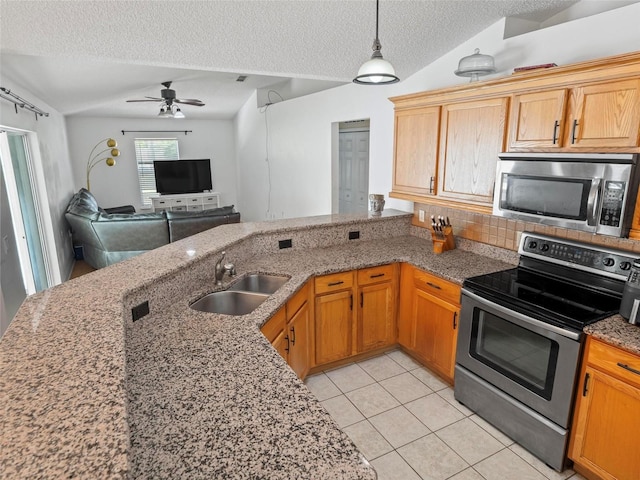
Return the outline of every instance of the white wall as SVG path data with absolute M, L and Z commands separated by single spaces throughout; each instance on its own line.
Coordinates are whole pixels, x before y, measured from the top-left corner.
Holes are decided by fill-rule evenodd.
M 67 125 L 73 172 L 73 183 L 76 191 L 81 187 L 86 187 L 86 166 L 91 150 L 101 140 L 112 136 L 118 143 L 118 147 L 121 153 L 114 167 L 108 167 L 103 162 L 91 171 L 91 190 L 100 205 L 104 208 L 130 204 L 135 206 L 137 211 L 141 211 L 138 177 L 136 165 L 134 142 L 135 138 L 178 138 L 180 158 L 211 158 L 213 189 L 221 193 L 221 201 L 224 205 L 237 204 L 236 179 L 236 157 L 234 139 L 234 128 L 232 120 L 188 120 L 158 119 L 108 118 L 67 116 Z M 122 134 L 121 130 L 175 130 L 180 132 L 170 133 L 130 133 Z M 184 130 L 192 130 L 192 133 L 184 134 Z
M 268 215 L 266 210 L 269 198 L 265 140 L 265 113 L 256 107 L 256 97 L 249 99 L 236 117 L 238 168 L 238 197 L 242 202 L 243 220 L 253 220 L 323 214 L 331 213 L 331 123 L 354 119 L 371 118 L 370 169 L 370 192 L 386 193 L 391 191 L 393 151 L 393 106 L 387 97 L 445 87 L 468 82 L 466 78 L 457 77 L 453 74 L 461 57 L 472 54 L 475 47 L 495 57 L 498 72 L 490 78 L 510 75 L 514 67 L 526 65 L 554 62 L 560 65 L 633 51 L 640 50 L 640 3 L 626 7 L 503 40 L 504 19 L 495 24 L 402 82 L 389 86 L 359 86 L 351 84 L 270 106 L 267 111 L 269 156 L 271 168 L 271 207 Z M 388 198 L 386 207 L 412 211 L 411 203 Z M 393 61 L 393 52 L 383 52 L 386 58 Z M 355 74 L 359 65 L 353 65 Z
M 43 171 L 46 179 L 46 192 L 49 205 L 49 214 L 52 219 L 56 252 L 60 269 L 60 275 L 63 280 L 69 276 L 73 263 L 73 251 L 67 223 L 64 217 L 64 212 L 73 192 L 72 169 L 70 161 L 65 123 L 62 115 L 8 77 L 3 75 L 0 82 L 2 86 L 11 90 L 18 95 L 50 114 L 49 117 L 39 117 L 36 121 L 35 114 L 20 108 L 16 114 L 12 103 L 0 99 L 0 125 L 35 132 L 38 138 Z M 1 274 L 6 275 L 4 269 Z

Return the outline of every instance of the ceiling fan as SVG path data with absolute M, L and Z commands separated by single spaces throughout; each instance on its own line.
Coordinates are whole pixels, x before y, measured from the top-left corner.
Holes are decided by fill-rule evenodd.
M 184 115 L 176 104 L 182 104 L 202 107 L 206 104 L 197 99 L 184 99 L 176 98 L 176 92 L 171 87 L 172 81 L 161 83 L 165 88 L 161 90 L 161 98 L 151 97 L 145 97 L 145 99 L 141 99 L 127 100 L 127 102 L 161 102 L 160 107 L 160 112 L 158 116 L 165 118 L 184 118 Z

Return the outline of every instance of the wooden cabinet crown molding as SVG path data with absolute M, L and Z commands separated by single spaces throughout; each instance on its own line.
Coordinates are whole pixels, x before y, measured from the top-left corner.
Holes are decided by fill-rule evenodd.
M 394 104 L 396 110 L 463 101 L 478 98 L 488 98 L 492 96 L 503 96 L 523 91 L 530 91 L 573 86 L 578 82 L 583 84 L 605 80 L 612 80 L 636 77 L 640 74 L 640 51 L 628 53 L 561 66 L 529 71 L 525 73 L 513 74 L 502 78 L 465 84 L 422 92 L 392 97 L 390 99 Z

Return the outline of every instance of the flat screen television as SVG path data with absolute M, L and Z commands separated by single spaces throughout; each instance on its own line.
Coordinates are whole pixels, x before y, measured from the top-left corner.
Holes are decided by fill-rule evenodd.
M 211 166 L 210 159 L 197 159 L 193 160 L 185 159 L 180 160 L 172 160 L 154 161 L 154 168 L 156 187 L 156 191 L 160 194 L 176 194 L 197 193 L 212 189 L 212 185 Z

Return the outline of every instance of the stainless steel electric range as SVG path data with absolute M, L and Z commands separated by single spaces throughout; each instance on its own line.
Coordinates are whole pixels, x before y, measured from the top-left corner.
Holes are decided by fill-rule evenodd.
M 623 288 L 633 260 L 640 257 L 632 253 L 531 233 L 523 232 L 519 249 L 520 258 L 517 268 L 467 279 L 463 284 L 455 372 L 455 398 L 509 436 L 554 469 L 561 471 L 565 467 L 574 392 L 580 365 L 584 326 L 617 313 L 620 306 Z

